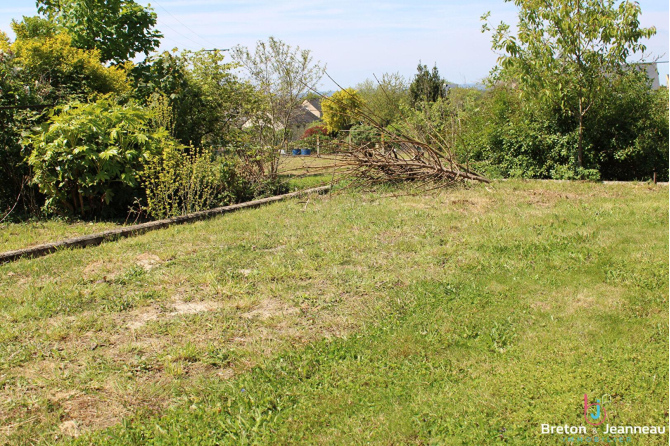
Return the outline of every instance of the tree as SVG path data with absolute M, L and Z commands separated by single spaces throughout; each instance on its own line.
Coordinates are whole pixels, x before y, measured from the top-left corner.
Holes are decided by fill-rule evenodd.
M 84 100 L 94 93 L 125 93 L 129 87 L 126 80 L 126 71 L 123 66 L 107 67 L 101 63 L 99 51 L 82 49 L 75 47 L 69 34 L 59 31 L 47 20 L 37 17 L 25 17 L 22 22 L 13 22 L 12 25 L 17 37 L 11 48 L 16 57 L 15 63 L 22 68 L 21 76 L 25 83 L 29 83 L 44 101 L 50 102 L 67 101 L 76 98 Z
M 418 72 L 415 76 L 409 88 L 410 100 L 412 107 L 416 107 L 420 103 L 424 102 L 431 103 L 447 97 L 447 82 L 440 77 L 436 64 L 430 72 L 426 66 L 419 63 L 417 69 Z
M 382 126 L 385 127 L 394 123 L 401 119 L 401 106 L 408 101 L 408 87 L 406 79 L 398 73 L 384 73 L 380 79 L 368 79 L 356 86 L 357 90 L 365 104 L 365 111 Z
M 196 52 L 185 51 L 181 53 L 164 52 L 149 57 L 135 66 L 132 71 L 132 76 L 135 87 L 133 94 L 136 99 L 149 106 L 165 99 L 170 109 L 172 125 L 170 129 L 172 135 L 183 144 L 198 147 L 205 145 L 223 147 L 239 140 L 242 126 L 248 116 L 254 114 L 260 108 L 258 95 L 250 84 L 241 80 L 234 72 L 237 64 L 224 62 L 223 52 L 200 51 Z
M 191 120 L 199 124 L 200 142 L 219 147 L 223 147 L 239 140 L 241 128 L 247 116 L 255 113 L 261 108 L 259 96 L 249 82 L 243 81 L 232 71 L 240 66 L 235 63 L 224 63 L 224 53 L 217 51 L 206 51 L 190 52 L 186 51 L 182 56 L 189 68 L 187 79 L 193 90 L 197 90 L 201 100 L 199 109 L 191 110 L 190 116 Z
M 154 29 L 157 22 L 157 16 L 150 7 L 145 7 L 132 0 L 37 0 L 38 11 L 65 28 L 72 37 L 73 44 L 78 48 L 87 49 L 99 49 L 103 63 L 110 61 L 117 64 L 130 60 L 140 53 L 147 55 L 158 47 L 163 36 L 159 31 Z
M 360 120 L 360 115 L 363 105 L 362 99 L 355 89 L 348 88 L 335 92 L 331 97 L 323 99 L 321 104 L 323 113 L 322 118 L 329 133 L 335 133 L 341 130 L 346 130 Z
M 502 70 L 501 75 L 518 82 L 524 97 L 539 99 L 561 108 L 578 122 L 577 163 L 579 168 L 584 167 L 584 146 L 585 118 L 598 98 L 614 79 L 626 71 L 628 57 L 639 52 L 644 52 L 646 48 L 640 41 L 655 34 L 655 28 L 641 28 L 639 23 L 640 7 L 638 3 L 626 0 L 617 4 L 614 0 L 511 0 L 519 9 L 518 33 L 513 35 L 508 24 L 502 23 L 493 31 L 493 50 L 502 51 L 499 61 Z M 486 23 L 483 32 L 491 29 Z M 481 19 L 488 20 L 488 12 Z
M 293 47 L 271 36 L 267 42 L 258 41 L 254 52 L 243 46 L 237 46 L 232 49 L 233 60 L 241 64 L 246 70 L 252 84 L 262 93 L 265 105 L 264 109 L 254 120 L 259 130 L 259 146 L 276 146 L 285 145 L 291 136 L 290 131 L 293 119 L 300 113 L 300 106 L 308 92 L 315 90 L 326 69 L 317 62 L 314 62 L 310 51 Z

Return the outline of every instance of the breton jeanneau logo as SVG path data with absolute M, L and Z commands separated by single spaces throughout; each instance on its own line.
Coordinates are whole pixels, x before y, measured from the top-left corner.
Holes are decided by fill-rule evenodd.
M 587 423 L 593 426 L 598 426 L 602 424 L 605 420 L 606 416 L 606 412 L 602 404 L 600 399 L 596 399 L 596 403 L 589 403 L 587 394 L 584 394 L 584 417 Z
M 612 425 L 606 422 L 607 414 L 604 404 L 611 408 L 615 406 L 612 401 L 610 395 L 604 395 L 599 399 L 589 401 L 588 395 L 584 393 L 584 400 L 583 413 L 586 424 L 590 426 L 591 436 L 587 430 L 587 426 L 583 425 L 578 426 L 565 424 L 559 425 L 541 424 L 541 434 L 555 434 L 564 435 L 563 442 L 589 442 L 596 443 L 629 442 L 633 439 L 632 435 L 666 435 L 666 426 L 640 425 Z

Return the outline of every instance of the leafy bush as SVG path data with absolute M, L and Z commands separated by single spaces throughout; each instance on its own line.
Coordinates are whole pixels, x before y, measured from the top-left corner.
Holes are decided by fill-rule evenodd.
M 645 73 L 631 73 L 612 85 L 610 92 L 602 97 L 586 122 L 588 125 L 585 137 L 595 151 L 595 162 L 605 180 L 647 180 L 651 178 L 655 169 L 660 180 L 668 181 L 668 148 L 669 144 L 668 121 L 668 88 L 661 88 L 656 91 L 650 89 Z
M 147 208 L 149 215 L 158 219 L 177 216 L 208 209 L 215 203 L 220 184 L 217 166 L 212 160 L 212 150 L 189 148 L 174 142 L 170 142 L 164 146 L 162 153 L 150 158 L 143 173 L 147 202 Z
M 133 97 L 147 105 L 151 105 L 157 96 L 167 97 L 167 104 L 171 107 L 174 120 L 169 133 L 184 145 L 224 147 L 230 144 L 238 143 L 242 136 L 241 128 L 248 118 L 256 113 L 259 106 L 260 96 L 249 84 L 240 80 L 233 72 L 235 65 L 224 62 L 223 53 L 217 51 L 211 52 L 202 51 L 196 52 L 185 51 L 180 54 L 166 52 L 148 57 L 133 68 L 131 75 L 134 86 Z
M 305 139 L 315 137 L 318 135 L 320 137 L 324 137 L 328 135 L 328 131 L 325 125 L 321 124 L 307 128 L 301 138 L 301 139 Z
M 35 185 L 28 183 L 32 173 L 24 158 L 30 155 L 28 148 L 21 148 L 22 135 L 48 120 L 50 108 L 55 104 L 64 104 L 77 98 L 86 101 L 92 96 L 107 93 L 124 94 L 128 89 L 125 67 L 107 67 L 101 64 L 99 52 L 80 49 L 73 46 L 69 35 L 65 34 L 51 21 L 38 17 L 24 17 L 22 21 L 11 23 L 17 38 L 12 44 L 5 34 L 0 32 L 0 104 L 3 108 L 0 112 L 0 158 L 3 162 L 0 166 L 0 211 L 13 210 L 12 217 L 20 217 L 28 214 L 37 215 L 44 202 L 44 197 Z
M 35 124 L 34 117 L 40 113 L 29 110 L 21 110 L 20 107 L 39 102 L 34 89 L 27 88 L 18 65 L 14 54 L 8 49 L 8 45 L 0 33 L 0 46 L 5 45 L 0 50 L 0 107 L 0 157 L 1 161 L 0 166 L 0 219 L 8 210 L 13 209 L 13 216 L 35 210 L 40 209 L 36 199 L 39 194 L 35 188 L 26 184 L 30 174 L 29 168 L 24 161 L 24 151 L 20 145 L 21 134 Z
M 288 192 L 288 185 L 280 179 L 276 172 L 277 151 L 272 148 L 265 148 L 253 146 L 245 146 L 237 148 L 229 148 L 225 156 L 229 165 L 233 166 L 234 177 L 230 176 L 228 182 L 222 182 L 235 191 L 235 200 L 239 202 Z
M 44 98 L 50 101 L 78 98 L 83 100 L 93 93 L 126 93 L 129 88 L 126 77 L 125 66 L 107 67 L 100 62 L 100 53 L 96 50 L 85 50 L 74 47 L 70 36 L 64 33 L 33 36 L 27 30 L 22 31 L 22 23 L 13 23 L 18 36 L 26 35 L 24 38 L 19 38 L 10 46 L 23 70 L 22 77 L 39 87 L 48 91 Z
M 33 181 L 47 198 L 45 206 L 48 211 L 68 211 L 82 216 L 101 213 L 103 207 L 112 212 L 122 210 L 136 198 L 139 174 L 148 158 L 159 153 L 167 138 L 164 131 L 153 132 L 148 128 L 150 114 L 143 108 L 135 104 L 119 105 L 108 99 L 101 99 L 93 103 L 74 103 L 59 108 L 39 132 L 32 134 L 28 141 L 33 150 L 27 161 L 34 171 Z
M 525 95 L 513 84 L 498 84 L 485 93 L 464 117 L 459 136 L 461 143 L 458 154 L 465 155 L 486 173 L 506 177 L 606 180 L 649 180 L 656 170 L 659 180 L 668 180 L 668 91 L 666 87 L 654 92 L 645 73 L 632 70 L 609 78 L 609 82 L 599 94 L 584 121 L 583 146 L 583 168 L 579 168 L 577 160 L 579 121 L 558 107 Z
M 363 99 L 357 91 L 351 88 L 337 91 L 329 97 L 322 100 L 321 105 L 323 113 L 322 118 L 329 133 L 333 134 L 343 130 L 347 130 L 360 121 L 360 114 L 364 106 Z
M 352 143 L 358 146 L 375 143 L 380 141 L 380 134 L 379 130 L 374 127 L 364 124 L 360 124 L 355 126 L 350 129 L 350 137 Z

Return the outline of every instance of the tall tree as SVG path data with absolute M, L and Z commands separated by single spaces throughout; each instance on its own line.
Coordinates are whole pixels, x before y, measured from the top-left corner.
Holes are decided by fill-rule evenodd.
M 326 125 L 327 130 L 332 133 L 348 129 L 358 121 L 360 120 L 360 111 L 362 110 L 363 104 L 361 97 L 356 90 L 349 88 L 335 92 L 331 97 L 323 99 L 322 104 L 323 115 L 322 119 Z
M 64 102 L 75 98 L 84 100 L 94 93 L 125 93 L 128 89 L 125 66 L 107 67 L 101 61 L 99 51 L 82 49 L 73 45 L 71 36 L 54 27 L 51 21 L 38 17 L 24 17 L 21 22 L 11 22 L 16 35 L 16 40 L 10 47 L 16 58 L 16 62 L 21 68 L 21 77 L 40 97 L 40 101 L 53 102 Z
M 262 116 L 257 119 L 259 126 L 271 131 L 261 131 L 260 145 L 283 145 L 287 143 L 290 137 L 290 128 L 294 118 L 300 113 L 300 106 L 309 91 L 315 90 L 326 69 L 314 61 L 310 51 L 292 47 L 280 40 L 270 37 L 267 42 L 258 41 L 254 52 L 243 46 L 234 47 L 232 51 L 233 60 L 239 63 L 246 69 L 249 79 L 256 88 L 263 93 L 265 100 L 265 109 Z
M 643 53 L 646 48 L 640 41 L 655 34 L 655 28 L 642 28 L 639 21 L 640 7 L 637 2 L 608 0 L 505 0 L 519 7 L 517 33 L 513 34 L 509 25 L 502 23 L 493 30 L 493 49 L 502 52 L 499 62 L 504 74 L 519 83 L 522 93 L 528 97 L 547 101 L 569 113 L 578 123 L 577 163 L 580 168 L 584 165 L 584 133 L 585 117 L 613 77 L 625 72 L 627 59 L 635 53 Z M 492 30 L 488 24 L 484 24 L 482 31 Z M 481 19 L 488 20 L 488 12 Z
M 407 103 L 408 97 L 408 85 L 406 79 L 398 73 L 384 73 L 380 78 L 368 79 L 356 86 L 356 89 L 360 95 L 365 105 L 365 111 L 371 115 L 381 125 L 385 127 L 402 119 L 401 106 Z
M 104 62 L 122 63 L 133 58 L 136 54 L 143 53 L 147 55 L 158 47 L 163 36 L 159 31 L 154 29 L 157 22 L 157 16 L 150 7 L 145 7 L 132 0 L 37 0 L 38 11 L 65 27 L 71 36 L 76 47 L 84 49 L 98 49 Z
M 441 98 L 446 98 L 447 94 L 447 82 L 441 78 L 438 70 L 435 65 L 430 72 L 426 65 L 419 64 L 416 71 L 418 71 L 410 85 L 410 102 L 413 107 L 422 102 L 434 102 Z

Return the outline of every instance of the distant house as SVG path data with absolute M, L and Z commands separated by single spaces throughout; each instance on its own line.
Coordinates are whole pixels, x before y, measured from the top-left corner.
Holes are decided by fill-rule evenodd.
M 314 99 L 310 100 L 305 100 L 301 105 L 292 122 L 292 140 L 297 140 L 302 136 L 309 125 L 321 119 L 322 115 L 321 103 L 320 99 Z
M 643 63 L 635 63 L 630 65 L 641 71 L 645 71 L 652 83 L 651 87 L 653 90 L 657 90 L 660 88 L 659 75 L 657 64 L 657 62 L 647 62 Z
M 302 136 L 309 125 L 321 119 L 322 113 L 320 99 L 313 99 L 309 100 L 304 100 L 293 114 L 290 124 L 291 136 L 291 140 L 298 140 Z M 254 126 L 255 122 L 249 119 L 243 126 L 243 128 L 248 128 Z M 274 123 L 273 128 L 278 131 L 282 129 L 283 125 L 280 123 Z M 265 122 L 266 125 L 271 125 L 271 123 Z
M 302 103 L 302 107 L 314 115 L 319 119 L 321 119 L 322 115 L 321 100 L 318 98 L 314 98 L 316 99 L 306 100 Z

